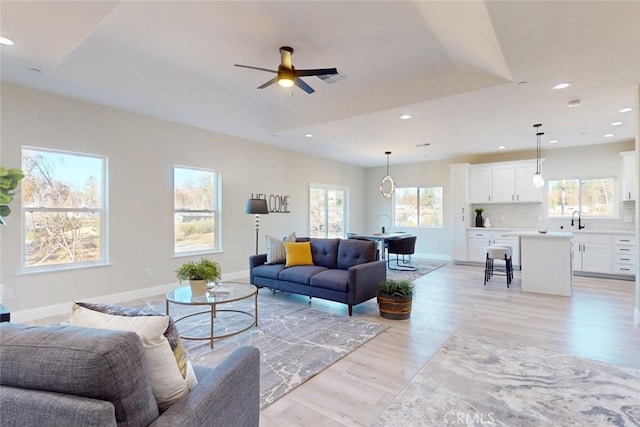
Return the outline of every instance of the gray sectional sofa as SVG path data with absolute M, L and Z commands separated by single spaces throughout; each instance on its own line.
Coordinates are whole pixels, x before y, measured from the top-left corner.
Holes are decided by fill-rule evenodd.
M 62 325 L 50 326 L 30 326 L 2 323 L 0 327 L 0 425 L 5 426 L 128 426 L 241 426 L 251 427 L 259 425 L 259 405 L 260 361 L 259 350 L 254 347 L 240 347 L 215 368 L 197 366 L 193 367 L 199 382 L 186 394 L 160 414 L 152 390 L 149 371 L 141 341 L 137 333 Z
M 386 279 L 386 263 L 376 259 L 376 245 L 372 241 L 349 239 L 298 238 L 297 241 L 310 241 L 313 265 L 294 266 L 285 268 L 285 264 L 266 264 L 267 256 L 263 254 L 250 256 L 250 282 L 256 286 L 285 291 L 347 304 L 350 317 L 354 306 L 377 296 L 378 285 Z

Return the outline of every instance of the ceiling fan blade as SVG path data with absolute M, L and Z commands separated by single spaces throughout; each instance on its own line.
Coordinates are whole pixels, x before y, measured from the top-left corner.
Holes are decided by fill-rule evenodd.
M 295 85 L 297 86 L 309 94 L 311 94 L 315 92 L 315 90 L 300 78 L 296 77 L 294 80 Z
M 325 68 L 323 69 L 316 69 L 296 70 L 294 71 L 296 76 L 310 76 L 325 75 L 329 75 L 338 74 L 338 72 L 336 68 Z
M 238 67 L 251 69 L 269 72 L 278 74 L 276 70 L 267 69 L 258 67 L 250 66 L 246 65 L 234 64 L 234 66 Z
M 277 76 L 272 79 L 268 81 L 262 85 L 258 87 L 258 89 L 262 89 L 267 87 L 277 82 L 278 81 L 278 77 Z

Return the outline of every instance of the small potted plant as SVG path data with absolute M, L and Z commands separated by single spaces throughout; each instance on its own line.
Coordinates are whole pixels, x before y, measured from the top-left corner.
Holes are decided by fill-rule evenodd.
M 400 320 L 409 318 L 411 313 L 412 299 L 414 289 L 414 285 L 410 281 L 404 280 L 395 280 L 387 279 L 378 286 L 378 294 L 377 299 L 381 316 L 389 319 Z
M 218 263 L 202 257 L 198 263 L 191 261 L 180 266 L 176 271 L 177 277 L 180 281 L 184 280 L 188 280 L 193 291 L 198 292 L 205 292 L 208 282 L 215 282 L 221 279 L 221 269 Z
M 484 227 L 483 218 L 482 219 L 482 214 L 484 210 L 483 208 L 476 208 L 475 211 L 476 212 L 475 225 L 477 227 Z

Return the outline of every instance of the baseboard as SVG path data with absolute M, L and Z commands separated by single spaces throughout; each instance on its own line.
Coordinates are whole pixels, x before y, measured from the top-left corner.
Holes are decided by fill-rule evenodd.
M 88 298 L 82 298 L 82 301 L 100 303 L 115 304 L 136 299 L 147 298 L 167 293 L 172 289 L 176 287 L 176 282 L 162 285 L 96 297 Z M 15 323 L 20 323 L 33 321 L 44 318 L 62 315 L 69 313 L 72 301 L 69 302 L 47 306 L 13 312 L 11 314 L 11 321 Z M 230 281 L 242 279 L 249 277 L 249 270 L 223 274 L 222 281 Z

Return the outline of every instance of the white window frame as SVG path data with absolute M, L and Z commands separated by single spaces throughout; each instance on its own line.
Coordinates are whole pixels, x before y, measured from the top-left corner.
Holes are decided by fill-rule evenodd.
M 427 229 L 444 229 L 444 188 L 441 186 L 407 186 L 405 187 L 396 187 L 393 198 L 393 221 L 394 227 L 420 228 Z M 420 222 L 421 215 L 420 214 L 420 190 L 425 190 L 428 189 L 440 189 L 441 195 L 440 205 L 441 226 L 423 225 Z M 397 223 L 396 210 L 396 195 L 398 194 L 398 190 L 408 190 L 406 189 L 416 190 L 417 210 L 416 214 L 417 220 L 417 225 L 401 225 Z
M 596 220 L 601 219 L 615 219 L 619 218 L 619 205 L 620 201 L 618 189 L 618 180 L 613 176 L 603 176 L 601 177 L 580 177 L 549 179 L 546 186 L 547 190 L 546 197 L 546 217 L 550 219 L 570 219 L 573 215 L 573 211 L 569 212 L 564 215 L 549 215 L 550 205 L 549 201 L 551 188 L 550 181 L 567 181 L 578 180 L 578 211 L 580 212 L 581 218 L 587 218 Z M 587 212 L 583 212 L 584 208 L 583 203 L 583 181 L 600 180 L 602 179 L 607 179 L 612 180 L 613 184 L 612 194 L 613 202 L 612 200 L 613 210 L 612 215 L 592 215 Z
M 109 264 L 109 241 L 108 216 L 109 212 L 108 205 L 108 157 L 96 154 L 77 152 L 32 146 L 21 146 L 21 153 L 26 150 L 98 159 L 102 161 L 101 180 L 101 208 L 61 208 L 39 207 L 26 207 L 23 200 L 21 208 L 21 272 L 24 274 L 52 272 L 90 268 Z M 26 266 L 26 223 L 25 219 L 27 213 L 32 213 L 34 212 L 65 212 L 86 213 L 99 212 L 100 218 L 100 236 L 99 240 L 100 250 L 100 258 L 92 261 L 81 261 L 70 263 L 35 266 Z
M 172 185 L 173 213 L 173 257 L 176 258 L 218 253 L 222 252 L 222 177 L 220 172 L 216 170 L 182 165 L 174 165 L 172 169 Z M 214 178 L 214 189 L 215 193 L 213 199 L 214 205 L 213 209 L 176 209 L 175 202 L 175 173 L 177 168 L 205 172 L 213 174 Z M 202 213 L 211 214 L 214 222 L 214 237 L 213 248 L 207 249 L 178 252 L 176 250 L 176 241 L 175 236 L 176 234 L 175 213 L 190 213 L 195 214 Z
M 307 222 L 308 226 L 308 235 L 312 236 L 311 225 L 311 190 L 324 190 L 326 195 L 329 190 L 337 191 L 341 191 L 344 193 L 343 220 L 343 234 L 339 237 L 345 238 L 349 225 L 348 221 L 349 215 L 349 187 L 340 186 L 316 183 L 309 183 L 308 202 L 308 218 Z M 328 198 L 325 197 L 324 237 L 327 238 L 329 229 L 328 224 Z

